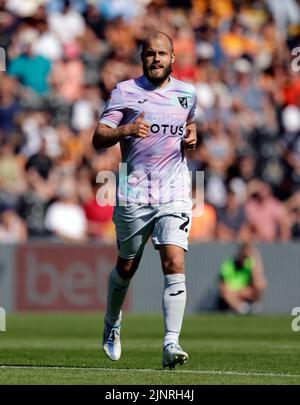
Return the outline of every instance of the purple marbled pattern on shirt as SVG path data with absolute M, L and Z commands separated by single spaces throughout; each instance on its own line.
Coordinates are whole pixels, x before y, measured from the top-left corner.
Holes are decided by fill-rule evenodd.
M 182 140 L 185 134 L 186 125 L 194 121 L 196 105 L 196 93 L 193 85 L 183 82 L 171 77 L 169 82 L 164 88 L 156 88 L 142 75 L 138 78 L 120 82 L 113 91 L 101 115 L 99 122 L 114 128 L 134 121 L 140 113 L 145 112 L 144 120 L 150 124 L 149 134 L 147 138 L 124 137 L 120 142 L 123 163 L 127 163 L 127 174 L 130 175 L 127 183 L 131 189 L 129 193 L 129 202 L 140 202 L 149 203 L 149 196 L 151 196 L 150 204 L 154 201 L 161 203 L 177 200 L 187 199 L 183 191 L 188 185 L 186 160 L 183 153 Z M 119 183 L 118 196 L 120 200 L 128 199 L 123 188 L 124 180 Z M 168 187 L 171 183 L 172 193 L 168 192 Z M 134 198 L 138 189 L 140 193 L 138 198 Z M 148 184 L 152 176 L 151 188 Z M 153 197 L 155 193 L 160 197 Z

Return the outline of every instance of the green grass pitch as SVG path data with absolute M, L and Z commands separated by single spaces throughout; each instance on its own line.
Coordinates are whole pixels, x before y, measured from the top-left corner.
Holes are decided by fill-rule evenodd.
M 185 317 L 181 338 L 181 345 L 190 355 L 188 363 L 173 370 L 161 370 L 161 351 L 163 324 L 162 315 L 140 315 L 124 314 L 122 328 L 122 357 L 120 361 L 113 362 L 106 358 L 100 347 L 103 317 L 101 314 L 89 313 L 40 313 L 38 314 L 8 314 L 7 319 L 7 332 L 0 332 L 0 384 L 106 384 L 110 385 L 131 384 L 190 384 L 194 385 L 209 384 L 300 384 L 300 334 L 291 330 L 291 316 L 242 316 L 209 314 L 202 314 Z

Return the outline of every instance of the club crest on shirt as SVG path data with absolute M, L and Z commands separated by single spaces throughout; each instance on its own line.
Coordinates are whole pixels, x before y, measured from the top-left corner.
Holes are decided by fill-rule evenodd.
M 188 106 L 188 104 L 187 97 L 178 97 L 178 99 L 182 107 L 186 109 Z

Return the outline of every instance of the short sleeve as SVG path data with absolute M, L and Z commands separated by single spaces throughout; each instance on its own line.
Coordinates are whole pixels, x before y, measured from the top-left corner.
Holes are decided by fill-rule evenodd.
M 187 124 L 192 124 L 195 120 L 196 109 L 197 103 L 197 98 L 196 91 L 194 91 L 193 99 L 192 101 L 192 105 L 187 118 Z
M 121 121 L 123 117 L 124 105 L 123 97 L 120 88 L 116 87 L 117 88 L 113 89 L 108 100 L 107 101 L 103 110 L 99 118 L 99 122 L 113 128 L 117 127 Z

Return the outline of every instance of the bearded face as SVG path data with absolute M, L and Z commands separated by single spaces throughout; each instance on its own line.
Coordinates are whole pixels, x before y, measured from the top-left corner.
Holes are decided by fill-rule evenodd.
M 159 86 L 165 82 L 168 78 L 172 71 L 172 65 L 174 61 L 174 54 L 171 48 L 169 43 L 166 39 L 162 37 L 163 38 L 152 39 L 149 43 L 147 47 L 144 51 L 142 55 L 143 66 L 143 70 L 144 74 L 148 80 L 154 84 Z

